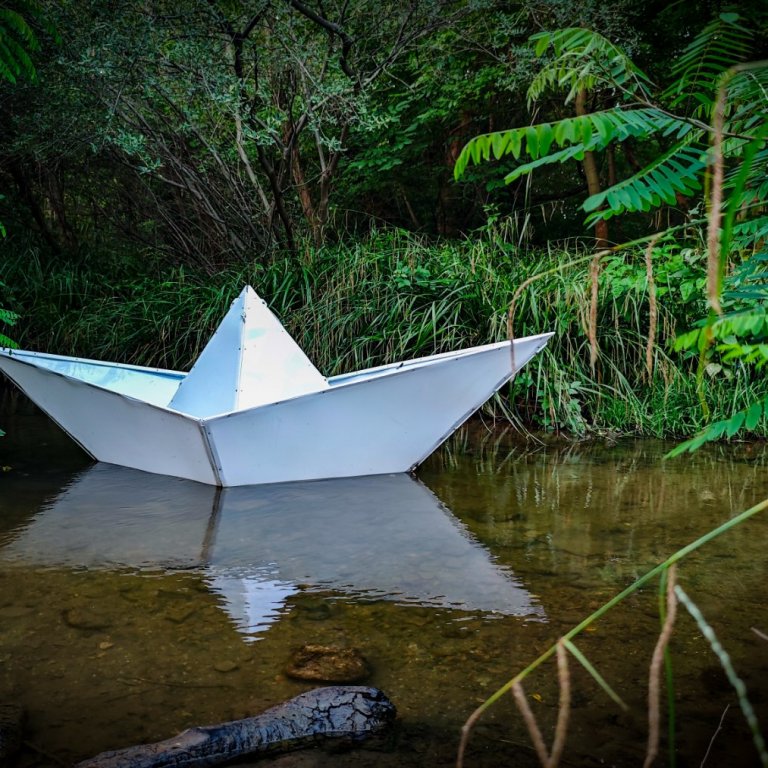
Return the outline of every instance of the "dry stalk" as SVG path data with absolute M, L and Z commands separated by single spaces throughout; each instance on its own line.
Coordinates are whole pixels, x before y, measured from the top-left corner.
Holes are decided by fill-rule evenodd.
M 593 376 L 595 373 L 598 353 L 597 334 L 597 320 L 599 280 L 600 260 L 603 253 L 596 253 L 590 264 L 591 291 L 590 308 L 588 330 L 588 335 L 590 347 L 590 364 Z
M 534 715 L 529 705 L 522 686 L 518 681 L 512 687 L 512 691 L 515 701 L 527 727 L 541 765 L 548 768 L 549 760 L 548 752 Z
M 534 714 L 530 708 L 522 686 L 520 682 L 515 682 L 512 687 L 512 691 L 516 704 L 522 715 L 541 765 L 545 768 L 556 768 L 560 761 L 565 744 L 570 713 L 571 698 L 570 693 L 570 675 L 568 665 L 568 654 L 565 646 L 561 639 L 557 644 L 556 648 L 559 686 L 560 693 L 557 719 L 551 754 L 548 751 Z
M 666 598 L 667 602 L 667 614 L 652 657 L 649 676 L 648 705 L 648 711 L 649 729 L 647 751 L 643 768 L 650 768 L 658 754 L 660 726 L 660 707 L 659 702 L 661 671 L 665 651 L 672 633 L 677 611 L 677 599 L 674 592 L 676 581 L 676 565 L 669 566 Z
M 649 312 L 649 324 L 648 337 L 646 347 L 646 368 L 649 384 L 652 380 L 653 368 L 653 355 L 657 331 L 658 315 L 655 280 L 653 274 L 652 257 L 654 247 L 660 236 L 659 233 L 649 241 L 645 254 L 645 259 L 648 284 Z
M 591 259 L 593 265 L 598 264 L 600 259 L 616 251 L 617 247 L 603 250 L 591 256 L 582 257 L 578 258 L 552 269 L 533 275 L 520 284 L 514 293 L 507 312 L 507 337 L 509 341 L 514 341 L 515 337 L 514 332 L 514 320 L 517 302 L 524 290 L 535 281 L 585 261 Z M 515 370 L 514 345 L 511 345 L 512 368 Z M 597 300 L 595 294 L 594 301 L 594 314 L 595 318 L 594 325 L 596 328 L 596 322 Z M 597 290 L 593 282 L 593 293 Z
M 754 627 L 751 627 L 752 630 L 757 636 L 766 641 L 768 641 L 768 635 Z
M 547 764 L 548 768 L 556 768 L 560 760 L 565 744 L 570 712 L 571 698 L 570 677 L 568 665 L 568 654 L 562 640 L 557 645 L 557 659 L 560 694 L 558 715 L 551 754 Z
M 712 124 L 711 165 L 712 180 L 707 241 L 708 254 L 707 277 L 707 293 L 710 306 L 719 315 L 723 314 L 719 299 L 720 251 L 722 208 L 724 165 L 722 147 L 723 138 L 725 106 L 727 89 L 725 81 L 719 89 L 715 104 Z
M 700 765 L 700 768 L 703 768 L 710 753 L 715 740 L 717 736 L 721 731 L 725 717 L 731 705 L 727 704 L 721 716 L 720 720 L 716 729 L 710 740 L 707 750 L 704 756 Z

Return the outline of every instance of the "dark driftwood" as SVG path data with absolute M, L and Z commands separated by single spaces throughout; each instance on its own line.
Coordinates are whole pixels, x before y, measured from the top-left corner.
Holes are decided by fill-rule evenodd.
M 333 686 L 316 689 L 300 695 L 257 716 L 211 726 L 191 728 L 165 741 L 102 753 L 78 764 L 75 768 L 204 768 L 243 757 L 279 753 L 335 740 L 353 744 L 382 733 L 393 723 L 396 715 L 395 707 L 382 692 L 374 688 L 358 686 Z

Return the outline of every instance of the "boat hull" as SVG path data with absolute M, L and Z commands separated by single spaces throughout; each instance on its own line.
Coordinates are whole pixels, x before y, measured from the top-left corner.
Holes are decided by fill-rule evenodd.
M 96 460 L 215 485 L 232 486 L 406 472 L 415 468 L 547 343 L 547 334 L 433 357 L 331 380 L 328 389 L 253 408 L 200 419 L 63 373 L 63 364 L 53 371 L 26 354 L 0 353 L 0 369 L 66 432 Z

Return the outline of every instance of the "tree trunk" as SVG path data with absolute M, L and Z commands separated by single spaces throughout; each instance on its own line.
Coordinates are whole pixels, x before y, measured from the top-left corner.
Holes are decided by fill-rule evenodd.
M 62 249 L 60 245 L 47 223 L 45 215 L 37 200 L 27 177 L 20 163 L 15 159 L 8 162 L 7 167 L 16 185 L 20 195 L 25 204 L 35 221 L 43 238 L 52 251 L 56 252 Z
M 66 212 L 64 197 L 60 177 L 55 171 L 48 170 L 45 175 L 46 179 L 47 195 L 48 204 L 58 224 L 59 229 L 66 245 L 70 250 L 74 250 L 78 243 L 76 234 L 69 221 Z
M 298 145 L 295 141 L 290 149 L 292 175 L 304 216 L 310 228 L 314 245 L 319 248 L 322 244 L 322 224 L 320 220 L 302 167 Z
M 601 191 L 601 187 L 595 154 L 593 151 L 586 151 L 582 162 L 587 184 L 588 192 L 590 196 L 597 194 Z M 608 229 L 607 222 L 603 220 L 598 220 L 595 226 L 595 247 L 599 250 L 608 247 Z M 583 89 L 576 94 L 575 107 L 577 116 L 583 116 L 587 114 L 586 104 L 587 98 L 587 92 Z

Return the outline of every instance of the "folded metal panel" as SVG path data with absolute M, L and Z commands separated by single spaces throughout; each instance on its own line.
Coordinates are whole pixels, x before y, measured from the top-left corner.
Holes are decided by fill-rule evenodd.
M 466 350 L 454 356 L 441 355 L 433 361 L 389 371 L 386 375 L 351 382 L 285 402 L 207 420 L 205 428 L 216 451 L 221 481 L 226 486 L 404 472 L 414 468 L 512 376 L 512 361 L 509 341 L 474 351 Z M 546 344 L 549 335 L 515 341 L 515 361 L 518 368 Z
M 327 382 L 252 288 L 247 287 L 234 302 L 222 322 L 179 388 L 169 406 L 174 409 L 198 417 L 210 416 L 269 403 L 327 388 Z
M 98 460 L 160 474 L 165 474 L 218 485 L 218 477 L 212 466 L 206 441 L 197 420 L 152 405 L 19 360 L 14 357 L 0 357 L 0 367 L 28 396 L 93 457 Z

